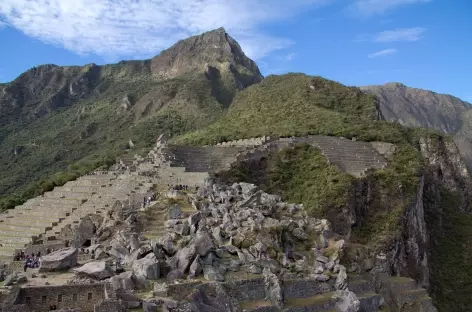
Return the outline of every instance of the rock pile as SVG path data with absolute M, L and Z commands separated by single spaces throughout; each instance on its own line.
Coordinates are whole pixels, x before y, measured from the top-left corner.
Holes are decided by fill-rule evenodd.
M 269 268 L 270 272 L 291 278 L 312 276 L 321 282 L 337 278 L 340 271 L 339 254 L 344 244 L 344 240 L 336 241 L 330 239 L 330 223 L 324 219 L 317 219 L 308 216 L 302 205 L 283 203 L 280 196 L 268 194 L 260 190 L 254 185 L 246 183 L 238 183 L 230 186 L 216 183 L 211 179 L 207 179 L 204 186 L 199 189 L 196 195 L 190 195 L 191 202 L 198 210 L 187 218 L 183 218 L 178 214 L 172 215 L 166 223 L 167 233 L 157 242 L 153 243 L 152 248 L 157 258 L 165 267 L 159 271 L 163 273 L 167 271 L 167 280 L 173 280 L 184 277 L 194 278 L 202 274 L 207 281 L 223 281 L 227 272 L 243 271 L 255 274 L 261 274 L 264 268 Z

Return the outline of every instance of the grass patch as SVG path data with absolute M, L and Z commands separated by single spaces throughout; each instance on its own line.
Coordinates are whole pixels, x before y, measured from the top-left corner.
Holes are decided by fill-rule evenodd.
M 354 178 L 348 174 L 340 171 L 336 166 L 328 164 L 326 158 L 322 155 L 320 151 L 307 144 L 301 144 L 292 148 L 285 149 L 274 155 L 269 161 L 267 189 L 271 192 L 281 192 L 286 201 L 297 203 L 302 203 L 310 214 L 317 217 L 325 216 L 327 209 L 340 208 L 347 203 L 348 196 L 348 192 Z

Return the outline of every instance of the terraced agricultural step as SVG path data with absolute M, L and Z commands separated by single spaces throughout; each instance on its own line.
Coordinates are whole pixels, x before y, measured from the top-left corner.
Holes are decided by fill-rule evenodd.
M 3 221 L 4 224 L 19 225 L 23 225 L 23 226 L 27 225 L 36 226 L 46 226 L 44 227 L 51 226 L 56 226 L 59 221 L 56 219 L 41 219 L 39 220 L 35 218 L 31 218 L 16 216 L 18 217 L 12 218 L 8 218 Z
M 1 234 L 5 236 L 24 237 L 29 237 L 36 236 L 40 234 L 45 232 L 45 230 L 23 230 L 25 231 L 18 230 L 14 230 L 6 228 L 1 228 L 0 226 L 0 234 Z
M 360 308 L 358 312 L 375 312 L 379 311 L 379 309 L 384 302 L 384 300 L 382 296 L 381 295 L 374 292 L 366 292 L 362 293 L 356 293 L 356 295 L 360 302 Z
M 394 295 L 394 299 L 397 306 L 397 307 L 401 308 L 409 304 L 412 304 L 422 298 L 427 298 L 429 297 L 428 293 L 425 289 L 421 288 L 417 288 L 417 289 L 403 291 Z
M 242 312 L 277 312 L 281 310 L 279 309 L 270 302 L 262 299 L 261 300 L 257 300 L 244 302 L 240 303 L 240 306 L 242 310 Z
M 402 312 L 437 312 L 436 308 L 435 308 L 431 297 L 427 296 L 423 297 L 422 297 L 415 301 L 415 302 L 404 305 L 402 309 Z
M 0 256 L 12 257 L 15 255 L 17 248 L 11 247 L 0 247 Z
M 37 225 L 19 224 L 13 224 L 2 222 L 0 224 L 0 230 L 4 230 L 21 231 L 33 231 L 35 232 L 43 230 L 47 228 L 52 228 L 52 225 L 49 224 L 45 226 L 41 225 Z
M 282 310 L 284 312 L 324 312 L 327 310 L 334 309 L 335 302 L 331 298 L 334 294 L 334 292 L 328 292 L 304 298 L 292 298 L 285 301 L 284 306 Z

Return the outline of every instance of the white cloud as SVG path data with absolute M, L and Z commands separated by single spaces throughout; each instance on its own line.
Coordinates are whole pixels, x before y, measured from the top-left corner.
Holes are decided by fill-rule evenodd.
M 410 41 L 417 41 L 423 38 L 423 34 L 428 30 L 425 28 L 415 27 L 413 28 L 398 28 L 393 30 L 383 31 L 372 35 L 364 34 L 359 34 L 354 38 L 354 42 L 365 42 L 369 41 L 376 42 L 387 42 Z
M 402 6 L 420 3 L 427 3 L 433 0 L 357 0 L 347 8 L 352 13 L 359 16 L 367 17 L 375 15 L 382 14 Z
M 4 20 L 30 37 L 37 38 L 45 42 L 61 46 L 79 54 L 93 53 L 105 57 L 151 57 L 180 39 L 223 26 L 239 42 L 249 56 L 256 59 L 263 57 L 272 51 L 284 48 L 292 44 L 290 40 L 265 35 L 260 30 L 261 25 L 268 22 L 279 21 L 297 14 L 308 8 L 327 3 L 332 0 L 301 0 L 288 2 L 284 0 L 243 0 L 237 1 L 227 0 L 58 0 L 1 0 L 0 5 L 0 18 Z
M 401 28 L 393 30 L 385 31 L 378 33 L 374 36 L 374 41 L 379 42 L 383 42 L 406 41 L 417 41 L 421 39 L 423 34 L 427 29 L 419 27 L 413 28 Z
M 377 57 L 389 55 L 397 53 L 399 51 L 396 49 L 389 48 L 391 49 L 386 49 L 376 52 L 372 53 L 368 55 L 368 58 L 375 58 Z

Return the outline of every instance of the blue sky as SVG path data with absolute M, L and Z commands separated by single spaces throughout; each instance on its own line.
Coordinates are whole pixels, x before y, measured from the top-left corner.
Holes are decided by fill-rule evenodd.
M 264 75 L 272 73 L 299 72 L 326 77 L 348 85 L 367 85 L 398 81 L 409 86 L 452 94 L 472 103 L 472 0 L 237 0 L 0 0 L 0 82 L 10 81 L 29 68 L 46 63 L 62 65 L 104 64 L 121 60 L 150 58 L 180 39 L 223 26 L 241 45 L 246 53 L 256 61 Z

